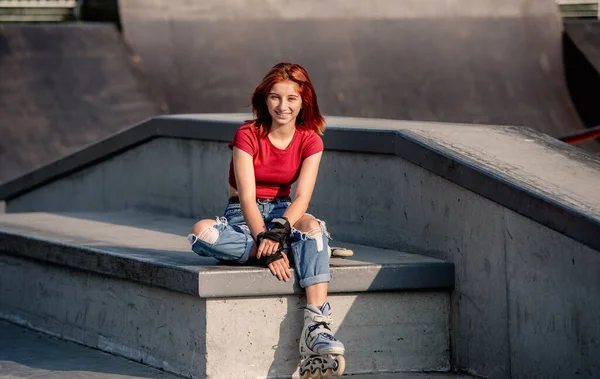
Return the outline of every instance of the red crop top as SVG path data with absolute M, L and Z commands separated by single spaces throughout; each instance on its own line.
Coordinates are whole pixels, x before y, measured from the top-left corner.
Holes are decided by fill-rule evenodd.
M 253 157 L 256 185 L 256 198 L 272 198 L 289 196 L 291 192 L 291 186 L 298 178 L 303 160 L 310 156 L 323 151 L 323 142 L 319 135 L 314 132 L 296 129 L 295 133 L 288 147 L 282 150 L 274 146 L 267 137 L 259 138 L 257 128 L 249 124 L 244 124 L 237 131 L 232 141 L 229 145 L 230 148 L 236 147 L 248 153 Z M 237 189 L 234 172 L 232 159 L 230 163 L 229 178 L 229 183 L 233 188 Z

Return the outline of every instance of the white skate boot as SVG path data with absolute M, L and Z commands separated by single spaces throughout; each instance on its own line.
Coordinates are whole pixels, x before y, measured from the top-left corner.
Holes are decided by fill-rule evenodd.
M 343 374 L 345 367 L 345 361 L 343 355 L 345 351 L 343 344 L 334 337 L 331 331 L 330 326 L 332 322 L 330 304 L 327 302 L 320 307 L 309 305 L 304 309 L 304 327 L 300 338 L 299 349 L 302 359 L 300 367 L 300 377 L 303 379 L 310 379 L 329 378 L 333 375 L 340 376 Z

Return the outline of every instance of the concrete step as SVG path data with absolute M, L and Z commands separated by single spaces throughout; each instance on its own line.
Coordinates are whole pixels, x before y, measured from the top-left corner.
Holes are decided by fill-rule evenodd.
M 217 261 L 199 257 L 191 252 L 185 237 L 194 220 L 133 212 L 60 214 L 40 213 L 0 215 L 0 317 L 30 327 L 188 377 L 229 378 L 288 377 L 297 375 L 298 356 L 297 343 L 302 323 L 303 292 L 295 282 L 277 282 L 264 267 L 220 266 Z M 332 259 L 331 266 L 333 278 L 329 299 L 334 309 L 336 323 L 333 330 L 346 345 L 347 374 L 410 371 L 447 371 L 449 367 L 449 293 L 453 285 L 453 264 L 414 254 L 335 242 L 347 247 L 356 251 L 353 259 Z

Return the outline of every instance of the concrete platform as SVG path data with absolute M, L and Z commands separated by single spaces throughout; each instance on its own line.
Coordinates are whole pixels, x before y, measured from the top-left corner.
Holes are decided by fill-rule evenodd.
M 194 378 L 296 378 L 299 359 L 297 346 L 302 324 L 303 291 L 293 282 L 279 282 L 263 267 L 225 266 L 212 259 L 201 258 L 192 252 L 185 237 L 195 220 L 129 211 L 109 213 L 33 213 L 0 215 L 0 318 L 178 374 Z M 453 284 L 454 265 L 442 260 L 390 250 L 343 244 L 356 250 L 353 259 L 333 259 L 331 263 L 333 277 L 329 299 L 334 309 L 335 324 L 331 330 L 346 344 L 347 374 L 417 371 L 449 371 L 450 290 Z
M 309 210 L 325 220 L 334 237 L 353 243 L 425 254 L 455 263 L 456 286 L 452 295 L 452 366 L 488 377 L 569 377 L 574 371 L 590 378 L 600 370 L 600 327 L 592 315 L 599 314 L 600 268 L 600 199 L 597 192 L 600 164 L 599 158 L 529 129 L 511 127 L 451 125 L 384 120 L 327 119 L 330 126 L 324 138 L 326 152 Z M 155 118 L 0 187 L 0 198 L 7 199 L 6 212 L 111 212 L 133 209 L 190 218 L 178 236 L 165 235 L 182 245 L 193 218 L 208 218 L 222 213 L 226 198 L 227 168 L 232 154 L 226 145 L 243 115 L 186 115 Z M 199 336 L 206 336 L 201 320 L 220 320 L 223 313 L 245 304 L 230 298 L 200 298 L 200 277 L 229 272 L 233 282 L 245 272 L 233 267 L 202 270 L 186 269 L 184 262 L 168 264 L 177 254 L 192 259 L 187 246 L 173 253 L 154 244 L 153 238 L 137 238 L 127 256 L 114 252 L 115 237 L 98 239 L 105 227 L 72 220 L 65 229 L 87 227 L 83 244 L 100 245 L 81 248 L 66 241 L 60 243 L 26 237 L 36 218 L 20 220 L 21 232 L 11 235 L 12 246 L 0 258 L 3 270 L 0 280 L 24 293 L 37 293 L 49 285 L 60 288 L 35 312 L 39 324 L 72 332 L 85 326 L 85 314 L 105 320 L 102 303 L 83 304 L 78 312 L 56 315 L 55 302 L 71 308 L 74 304 L 63 293 L 88 301 L 85 291 L 97 290 L 93 296 L 105 297 L 118 312 L 128 312 L 128 301 L 141 309 L 140 313 L 157 312 L 168 319 L 174 306 L 180 322 L 197 322 Z M 383 307 L 386 313 L 402 316 L 384 330 L 408 330 L 411 320 L 426 325 L 417 315 L 436 309 L 438 320 L 429 319 L 440 333 L 444 328 L 444 291 L 426 291 L 421 305 L 414 291 L 373 292 L 368 293 L 335 293 L 333 298 L 345 316 Z M 244 298 L 261 306 L 242 308 L 264 324 L 263 311 L 271 315 L 272 333 L 264 342 L 265 361 L 288 354 L 287 371 L 292 365 L 294 336 L 284 332 L 289 347 L 282 347 L 277 333 L 297 324 L 295 309 L 301 298 L 290 282 L 279 288 L 290 295 L 269 295 L 268 301 L 257 301 L 260 296 Z M 162 338 L 170 338 L 159 319 L 153 319 L 149 345 L 133 352 L 143 358 L 160 351 Z M 140 346 L 136 336 L 128 335 L 127 321 L 135 325 L 137 319 L 114 319 L 118 330 L 109 336 L 124 343 Z M 424 369 L 423 361 L 406 365 L 408 341 L 392 347 L 405 351 L 386 354 L 404 359 L 402 371 Z M 403 265 L 365 265 L 359 270 L 380 270 L 374 283 Z M 166 258 L 160 266 L 134 248 L 140 242 L 146 251 L 158 250 Z M 257 282 L 279 287 L 263 268 L 246 267 L 257 272 Z M 347 336 L 367 321 L 358 318 L 339 327 Z M 18 297 L 6 289 L 11 309 L 22 315 Z M 76 337 L 104 346 L 105 340 L 77 333 Z M 129 280 L 105 279 L 112 271 L 128 274 Z M 549 334 L 539 330 L 552 330 L 558 325 L 579 325 Z M 203 353 L 194 351 L 176 362 L 187 368 L 190 356 Z M 421 332 L 413 330 L 411 337 L 396 336 L 407 341 L 420 338 Z M 158 291 L 163 284 L 179 289 L 177 293 Z M 372 359 L 374 355 L 356 351 L 354 357 Z M 130 228 L 122 236 L 131 238 L 140 232 Z M 47 223 L 65 222 L 58 216 Z M 448 346 L 442 337 L 437 348 Z M 405 274 L 397 273 L 396 280 L 404 280 Z M 143 298 L 154 294 L 160 301 Z M 334 272 L 334 283 L 343 282 Z M 362 362 L 379 368 L 378 362 Z M 347 275 L 351 284 L 358 276 Z M 59 265 L 61 270 L 50 269 L 51 264 Z M 229 290 L 226 284 L 216 290 Z

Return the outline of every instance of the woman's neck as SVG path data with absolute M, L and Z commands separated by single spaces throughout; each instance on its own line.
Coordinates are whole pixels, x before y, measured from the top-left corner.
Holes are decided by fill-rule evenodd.
M 294 122 L 283 125 L 274 123 L 273 122 L 269 130 L 269 135 L 271 135 L 278 138 L 283 138 L 288 137 L 294 134 L 295 130 L 295 122 Z
M 288 148 L 292 141 L 294 137 L 295 133 L 295 124 L 291 123 L 287 125 L 275 124 L 272 125 L 267 137 L 273 145 L 279 149 L 284 150 Z

